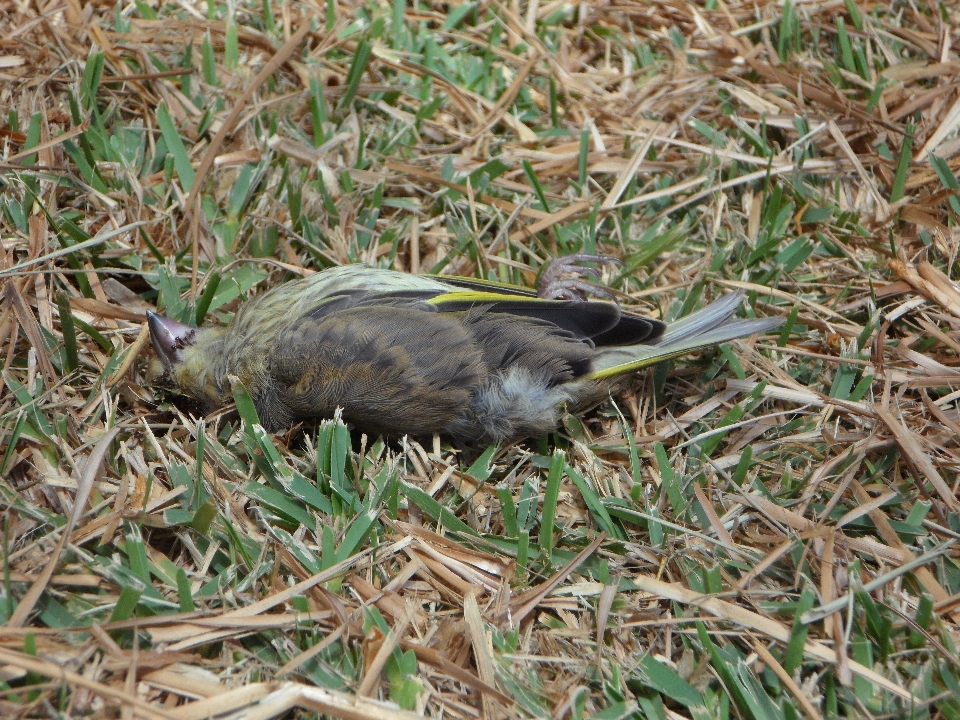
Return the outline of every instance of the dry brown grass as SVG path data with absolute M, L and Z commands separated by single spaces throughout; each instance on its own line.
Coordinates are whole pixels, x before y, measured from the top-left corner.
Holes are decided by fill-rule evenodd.
M 960 98 L 956 9 L 853 3 L 494 3 L 478 5 L 287 4 L 32 4 L 0 0 L 0 274 L 5 290 L 0 321 L 0 465 L 5 572 L 0 604 L 0 715 L 6 717 L 264 718 L 315 713 L 343 718 L 456 717 L 960 717 L 958 552 L 960 290 L 956 287 Z M 625 302 L 672 319 L 726 288 L 747 289 L 752 311 L 788 317 L 783 336 L 753 339 L 649 373 L 607 407 L 549 439 L 492 450 L 471 465 L 446 446 L 354 441 L 337 422 L 269 438 L 227 413 L 203 419 L 145 382 L 145 309 L 220 323 L 248 293 L 336 264 L 357 262 L 529 284 L 546 258 L 579 249 L 616 254 L 630 269 L 612 282 Z

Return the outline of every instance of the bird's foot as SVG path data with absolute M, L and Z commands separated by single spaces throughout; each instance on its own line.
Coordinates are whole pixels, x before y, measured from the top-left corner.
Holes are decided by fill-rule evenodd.
M 542 270 L 537 281 L 537 296 L 543 299 L 561 299 L 585 301 L 588 293 L 604 296 L 616 300 L 616 295 L 610 290 L 602 286 L 589 282 L 583 278 L 600 279 L 600 273 L 597 269 L 581 265 L 586 262 L 624 266 L 623 262 L 616 258 L 608 256 L 579 253 L 551 259 Z M 572 275 L 575 277 L 562 277 L 565 275 Z

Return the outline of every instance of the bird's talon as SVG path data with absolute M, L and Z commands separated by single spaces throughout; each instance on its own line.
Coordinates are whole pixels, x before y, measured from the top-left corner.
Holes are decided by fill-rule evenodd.
M 585 266 L 580 263 L 590 262 L 623 266 L 623 262 L 616 258 L 608 256 L 578 253 L 551 259 L 544 267 L 538 279 L 537 286 L 538 297 L 546 299 L 569 299 L 583 301 L 587 299 L 587 292 L 617 299 L 612 291 L 581 279 L 585 277 L 600 279 L 600 272 L 595 268 Z M 573 275 L 573 278 L 562 278 L 566 274 Z

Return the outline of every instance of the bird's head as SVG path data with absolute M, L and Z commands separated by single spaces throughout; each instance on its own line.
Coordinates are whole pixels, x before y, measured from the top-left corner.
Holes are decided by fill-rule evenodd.
M 148 325 L 156 357 L 148 370 L 148 377 L 157 384 L 170 387 L 195 398 L 211 409 L 224 404 L 223 391 L 218 386 L 215 376 L 215 361 L 219 344 L 215 342 L 219 333 L 213 329 L 192 327 L 155 313 L 147 312 Z
M 193 344 L 197 333 L 197 328 L 191 327 L 153 312 L 147 312 L 149 330 L 156 355 L 163 365 L 164 369 L 169 372 L 178 364 L 184 362 L 184 349 Z

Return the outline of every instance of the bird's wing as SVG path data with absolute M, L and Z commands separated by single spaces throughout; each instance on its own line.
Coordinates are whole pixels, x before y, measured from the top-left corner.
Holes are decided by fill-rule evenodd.
M 598 351 L 590 380 L 601 380 L 632 372 L 700 349 L 758 333 L 766 333 L 782 325 L 785 319 L 777 317 L 757 319 L 738 319 L 733 316 L 743 299 L 743 293 L 728 294 L 700 310 L 668 326 L 659 341 L 653 345 L 641 344 L 607 348 Z
M 442 312 L 463 312 L 478 307 L 485 307 L 488 312 L 506 314 L 535 319 L 548 322 L 575 335 L 579 339 L 590 339 L 616 328 L 622 317 L 619 306 L 613 303 L 593 301 L 548 300 L 486 291 L 457 290 L 438 295 L 428 302 Z
M 400 307 L 442 313 L 460 313 L 481 307 L 492 313 L 514 315 L 548 322 L 575 335 L 579 339 L 603 339 L 597 344 L 608 344 L 611 340 L 634 343 L 648 341 L 662 330 L 662 322 L 624 314 L 614 302 L 592 301 L 549 300 L 526 294 L 501 292 L 488 287 L 479 290 L 431 286 L 422 288 L 380 289 L 352 288 L 338 289 L 320 298 L 301 317 L 316 320 L 350 308 L 375 307 Z
M 617 306 L 621 310 L 619 320 L 602 331 L 591 325 L 593 332 L 586 334 L 596 347 L 635 344 L 644 344 L 656 342 L 661 336 L 666 328 L 666 324 L 659 320 L 645 317 L 624 311 Z M 528 307 L 535 312 L 536 305 L 548 302 L 561 303 L 590 303 L 593 307 L 581 309 L 585 315 L 596 312 L 602 312 L 596 306 L 609 306 L 615 304 L 591 300 L 585 301 L 563 301 L 540 299 L 536 290 L 512 285 L 495 281 L 457 276 L 438 276 L 435 278 L 446 284 L 476 293 L 478 297 L 490 295 L 507 296 L 519 301 L 522 307 Z M 504 303 L 502 311 L 510 312 L 511 305 Z M 452 305 L 457 298 L 452 293 L 449 301 Z M 570 307 L 566 304 L 559 307 Z

